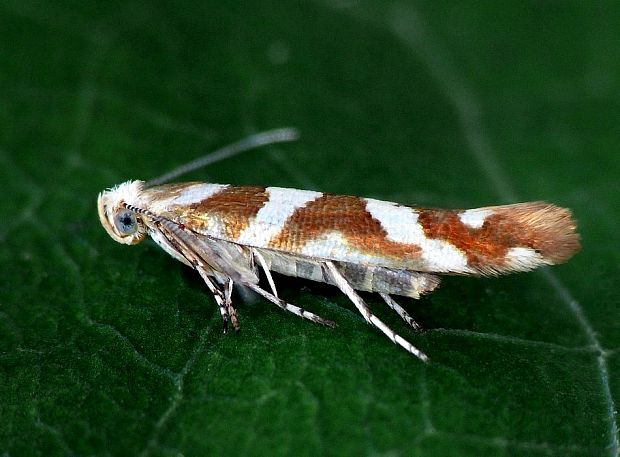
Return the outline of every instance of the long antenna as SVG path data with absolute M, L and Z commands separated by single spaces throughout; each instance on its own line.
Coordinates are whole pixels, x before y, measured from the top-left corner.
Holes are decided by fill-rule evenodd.
M 298 139 L 299 133 L 297 129 L 293 128 L 280 128 L 255 134 L 219 149 L 197 159 L 183 165 L 157 178 L 147 181 L 145 185 L 147 187 L 163 184 L 175 178 L 211 164 L 239 154 L 246 151 L 257 148 L 261 146 L 283 142 L 289 142 Z

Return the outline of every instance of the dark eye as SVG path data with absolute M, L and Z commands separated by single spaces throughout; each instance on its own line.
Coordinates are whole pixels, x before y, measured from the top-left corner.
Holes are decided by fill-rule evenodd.
M 129 210 L 124 210 L 119 212 L 115 215 L 114 222 L 116 228 L 121 234 L 126 235 L 130 235 L 136 232 L 137 228 L 137 223 L 135 213 Z

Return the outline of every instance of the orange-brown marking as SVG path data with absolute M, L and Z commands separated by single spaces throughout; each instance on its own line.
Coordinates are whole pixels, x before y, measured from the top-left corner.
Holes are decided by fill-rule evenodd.
M 187 213 L 187 217 L 200 225 L 204 224 L 211 218 L 218 218 L 225 229 L 226 235 L 230 240 L 234 240 L 238 238 L 242 231 L 247 227 L 258 212 L 264 205 L 268 201 L 269 197 L 264 187 L 254 186 L 246 187 L 229 187 L 225 188 L 213 195 L 197 203 L 191 204 Z
M 447 241 L 459 249 L 466 255 L 469 266 L 473 268 L 486 267 L 502 263 L 506 253 L 510 247 L 518 245 L 525 247 L 531 246 L 518 243 L 514 232 L 515 228 L 508 226 L 501 226 L 504 218 L 494 214 L 487 217 L 480 228 L 472 228 L 462 223 L 459 218 L 458 211 L 426 210 L 420 210 L 418 221 L 422 226 L 425 236 L 432 239 L 438 239 Z
M 372 255 L 400 258 L 414 258 L 419 257 L 421 250 L 418 246 L 390 241 L 386 239 L 387 234 L 378 220 L 374 219 L 366 209 L 365 202 L 358 197 L 346 196 L 325 195 L 311 202 L 304 207 L 296 209 L 293 214 L 289 217 L 279 235 L 270 241 L 269 247 L 290 252 L 299 252 L 307 242 L 315 239 L 326 233 L 337 232 L 346 238 L 348 245 Z
M 464 252 L 472 268 L 484 270 L 501 269 L 505 264 L 505 255 L 511 247 L 524 247 L 533 249 L 554 263 L 564 261 L 579 249 L 578 235 L 574 234 L 575 226 L 568 210 L 543 203 L 526 203 L 492 208 L 493 213 L 487 217 L 481 228 L 472 228 L 462 223 L 459 218 L 459 211 L 419 210 L 419 221 L 427 237 L 447 241 Z

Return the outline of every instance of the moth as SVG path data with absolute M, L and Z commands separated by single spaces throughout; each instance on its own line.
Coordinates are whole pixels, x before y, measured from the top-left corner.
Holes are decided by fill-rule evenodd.
M 337 287 L 350 299 L 366 321 L 380 330 L 393 342 L 425 362 L 428 356 L 392 330 L 372 312 L 358 291 L 375 292 L 408 324 L 417 330 L 421 327 L 391 296 L 418 298 L 438 287 L 441 275 L 490 276 L 529 270 L 566 261 L 581 248 L 571 211 L 543 202 L 530 202 L 462 210 L 427 209 L 368 198 L 334 195 L 316 191 L 256 186 L 237 186 L 198 182 L 162 184 L 167 181 L 213 162 L 262 145 L 294 140 L 297 136 L 295 129 L 279 129 L 252 136 L 149 182 L 131 180 L 104 191 L 98 195 L 98 214 L 104 229 L 117 242 L 130 245 L 137 244 L 149 236 L 168 254 L 197 271 L 212 294 L 221 314 L 225 332 L 230 321 L 235 330 L 239 329 L 237 313 L 231 299 L 234 284 L 245 286 L 279 307 L 316 323 L 333 326 L 333 322 L 280 299 L 271 272 L 332 284 Z M 267 281 L 268 289 L 261 286 L 261 275 Z

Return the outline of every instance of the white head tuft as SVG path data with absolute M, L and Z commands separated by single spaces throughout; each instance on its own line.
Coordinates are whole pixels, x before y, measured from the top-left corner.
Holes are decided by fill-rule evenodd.
M 98 197 L 98 211 L 100 220 L 102 225 L 109 235 L 116 241 L 123 244 L 137 244 L 145 238 L 146 234 L 145 226 L 142 220 L 142 216 L 125 207 L 125 203 L 136 207 L 141 207 L 139 196 L 144 186 L 144 181 L 134 180 L 123 183 L 100 193 Z

